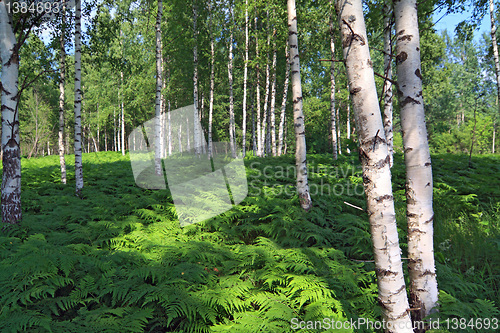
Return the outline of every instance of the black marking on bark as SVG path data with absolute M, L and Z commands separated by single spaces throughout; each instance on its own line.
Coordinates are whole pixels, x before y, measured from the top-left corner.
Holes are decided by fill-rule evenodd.
M 431 162 L 427 162 L 423 165 L 427 167 L 430 166 L 431 166 Z
M 390 157 L 388 154 L 385 159 L 381 160 L 378 161 L 375 165 L 376 168 L 380 168 L 380 169 L 384 167 L 388 164 L 390 163 Z
M 426 224 L 433 222 L 434 219 L 434 215 L 432 215 L 432 217 L 428 220 L 427 220 L 423 223 Z
M 401 102 L 401 107 L 403 107 L 410 103 L 413 104 L 421 104 L 420 101 L 417 100 L 409 96 L 408 96 L 402 101 Z
M 399 53 L 396 57 L 396 64 L 400 64 L 404 62 L 408 57 L 407 53 L 403 51 L 404 52 Z
M 355 33 L 354 31 L 348 22 L 343 19 L 342 18 L 342 22 L 350 29 L 351 34 L 345 37 L 342 43 L 343 48 L 349 47 L 350 48 L 354 40 L 359 41 L 361 46 L 365 45 L 365 41 L 363 37 Z M 349 16 L 349 22 L 353 22 L 357 19 L 353 16 Z
M 431 186 L 431 183 L 429 182 L 424 186 L 426 187 Z
M 350 91 L 351 94 L 353 95 L 361 91 L 363 89 L 360 87 L 353 87 Z
M 373 68 L 373 63 L 369 58 L 367 61 L 368 66 L 371 68 Z
M 398 273 L 393 271 L 381 269 L 376 269 L 376 273 L 378 277 L 396 276 L 398 275 Z
M 411 35 L 404 35 L 400 37 L 396 40 L 400 41 L 404 41 L 406 40 L 411 41 L 411 40 L 413 36 Z
M 388 194 L 382 196 L 380 196 L 374 199 L 378 202 L 379 203 L 380 203 L 385 200 L 393 200 L 393 196 Z
M 423 79 L 423 78 L 421 74 L 420 69 L 417 68 L 415 72 L 415 75 L 421 79 L 422 81 Z
M 413 213 L 408 213 L 405 215 L 409 218 L 417 218 L 418 216 L 417 214 Z M 413 202 L 415 203 L 414 199 Z M 407 201 L 408 203 L 408 200 Z
M 414 149 L 409 147 L 405 149 L 404 152 L 405 154 L 410 152 Z

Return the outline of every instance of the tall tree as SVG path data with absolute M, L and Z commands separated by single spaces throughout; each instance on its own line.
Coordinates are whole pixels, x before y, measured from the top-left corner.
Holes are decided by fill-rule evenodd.
M 260 91 L 260 80 L 259 49 L 258 26 L 258 18 L 256 15 L 254 22 L 254 28 L 256 48 L 256 80 L 255 86 L 256 88 L 256 125 L 257 147 L 257 156 L 262 156 L 263 145 L 261 131 L 261 114 Z
M 277 60 L 276 39 L 275 41 L 276 35 L 276 28 L 274 28 L 272 36 L 273 38 L 273 56 L 272 65 L 271 94 L 270 111 L 270 115 L 269 119 L 270 129 L 268 132 L 270 136 L 270 140 L 268 140 L 268 146 L 270 143 L 272 155 L 276 157 L 276 141 L 275 116 L 276 94 L 276 87 L 277 65 Z
M 392 7 L 392 0 L 385 0 L 384 5 L 384 76 L 385 76 L 383 88 L 384 110 L 384 129 L 389 151 L 390 161 L 390 168 L 393 164 L 393 106 L 392 100 L 393 96 L 392 89 L 392 21 L 393 14 Z
M 337 132 L 336 115 L 335 84 L 335 45 L 334 41 L 335 35 L 334 23 L 333 12 L 330 16 L 329 29 L 330 27 L 330 47 L 331 53 L 330 76 L 330 111 L 331 133 L 332 139 L 333 159 L 337 160 L 338 156 L 337 151 Z M 331 0 L 332 8 L 334 0 Z
M 245 0 L 245 49 L 244 68 L 243 91 L 243 103 L 242 110 L 243 114 L 242 121 L 242 142 L 243 158 L 246 153 L 246 138 L 247 106 L 247 88 L 248 72 L 249 50 L 249 33 L 248 10 L 248 0 Z
M 194 67 L 193 80 L 193 84 L 194 88 L 193 92 L 194 104 L 194 119 L 199 119 L 199 114 L 198 91 L 198 40 L 197 17 L 198 17 L 197 10 L 196 0 L 193 0 L 193 35 L 194 39 L 193 54 L 193 63 Z M 201 138 L 201 129 L 198 122 L 194 121 L 194 146 L 196 154 L 200 154 Z M 169 146 L 169 151 L 171 149 Z
M 497 96 L 499 103 L 497 103 L 499 112 L 500 114 L 500 62 L 499 57 L 498 46 L 496 37 L 496 33 L 497 29 L 495 23 L 495 16 L 496 16 L 494 4 L 494 0 L 489 0 L 490 24 L 491 22 L 491 39 L 492 43 L 495 67 L 497 86 Z
M 411 303 L 412 307 L 419 310 L 412 311 L 413 320 L 422 320 L 436 305 L 438 298 L 438 292 L 435 269 L 433 245 L 433 184 L 431 162 L 425 121 L 420 55 L 420 42 L 418 25 L 416 0 L 397 0 L 394 7 L 396 36 L 396 66 L 398 77 L 398 90 L 402 133 L 406 168 L 406 184 L 408 235 L 408 247 Z
M 411 323 L 402 266 L 395 214 L 388 152 L 378 100 L 374 78 L 373 66 L 371 61 L 361 0 L 336 0 L 336 7 L 341 34 L 343 54 L 345 60 L 350 92 L 352 99 L 359 139 L 359 148 L 363 171 L 363 177 L 373 244 L 379 297 L 384 319 L 389 327 L 388 332 L 412 332 Z
M 212 139 L 212 128 L 213 114 L 214 100 L 215 78 L 215 56 L 214 45 L 213 22 L 213 5 L 212 0 L 208 0 L 209 2 L 208 7 L 209 23 L 210 45 L 210 60 L 211 64 L 210 81 L 210 86 L 209 109 L 209 117 L 208 140 L 208 155 L 210 159 L 213 153 L 212 148 L 213 150 Z
M 156 85 L 155 108 L 155 156 L 155 173 L 158 175 L 163 175 L 162 171 L 161 156 L 162 152 L 161 137 L 161 130 L 162 124 L 161 120 L 162 100 L 162 88 L 163 84 L 162 69 L 162 39 L 161 26 L 163 7 L 162 0 L 158 0 L 157 3 L 156 32 Z
M 64 136 L 65 119 L 64 115 L 65 103 L 65 83 L 66 67 L 65 34 L 66 10 L 66 5 L 67 4 L 63 3 L 62 10 L 62 16 L 60 38 L 60 77 L 59 88 L 60 92 L 59 101 L 59 125 L 58 138 L 59 154 L 61 173 L 61 181 L 64 185 L 67 182 L 66 177 L 66 166 L 64 152 L 65 147 Z
M 229 3 L 230 26 L 229 51 L 228 70 L 229 92 L 229 125 L 230 145 L 231 153 L 233 158 L 237 157 L 236 156 L 235 129 L 234 103 L 233 90 L 233 28 L 234 24 L 232 3 Z
M 291 75 L 293 103 L 294 122 L 296 142 L 296 151 L 295 155 L 297 174 L 297 189 L 300 202 L 302 208 L 307 211 L 311 209 L 312 203 L 309 190 L 308 179 L 306 155 L 306 149 L 305 130 L 303 108 L 299 57 L 297 32 L 297 20 L 295 0 L 287 0 L 288 23 L 289 36 Z
M 283 92 L 283 97 L 281 106 L 280 119 L 278 133 L 278 153 L 277 151 L 278 156 L 281 156 L 283 151 L 283 143 L 284 139 L 283 135 L 285 122 L 285 115 L 287 98 L 289 85 L 290 60 L 289 51 L 289 43 L 287 39 L 286 43 L 285 50 L 286 57 L 285 55 L 286 63 L 285 76 Z
M 75 81 L 74 106 L 75 128 L 75 138 L 74 142 L 75 150 L 75 169 L 76 193 L 79 197 L 84 186 L 83 179 L 82 156 L 82 129 L 81 118 L 82 103 L 81 74 L 81 0 L 75 0 Z

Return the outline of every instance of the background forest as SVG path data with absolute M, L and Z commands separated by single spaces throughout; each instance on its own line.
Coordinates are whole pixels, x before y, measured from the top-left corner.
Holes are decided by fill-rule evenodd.
M 75 111 L 75 32 L 75 9 L 70 2 L 65 16 L 33 26 L 19 51 L 19 119 L 22 172 L 22 223 L 2 226 L 0 241 L 0 332 L 293 332 L 292 318 L 313 322 L 328 318 L 341 322 L 363 318 L 376 322 L 384 318 L 378 298 L 377 275 L 360 159 L 358 136 L 335 9 L 331 0 L 297 0 L 298 46 L 312 209 L 301 209 L 295 187 L 296 175 L 275 173 L 295 165 L 296 139 L 293 110 L 287 5 L 279 0 L 224 0 L 162 1 L 162 17 L 156 1 L 108 0 L 82 2 L 81 85 L 81 122 L 84 187 L 75 195 Z M 488 9 L 485 1 L 466 2 L 429 0 L 417 3 L 424 105 L 434 183 L 434 253 L 439 294 L 439 312 L 431 314 L 432 319 L 449 323 L 429 332 L 494 332 L 500 330 L 500 168 L 498 124 L 500 115 L 491 35 L 474 30 L 476 22 Z M 181 228 L 170 190 L 143 189 L 136 186 L 130 163 L 129 135 L 161 109 L 163 113 L 193 104 L 193 95 L 205 137 L 215 142 L 232 142 L 243 152 L 250 189 L 246 199 L 224 214 Z M 404 153 L 398 93 L 393 89 L 394 162 L 391 171 L 394 202 L 405 280 L 409 286 Z M 385 2 L 372 0 L 362 2 L 379 103 L 384 106 L 384 82 L 397 82 L 396 61 L 392 63 L 393 76 L 389 80 L 384 63 Z M 435 11 L 470 12 L 470 20 L 448 30 L 436 31 Z M 66 158 L 67 180 L 62 181 L 59 153 L 61 141 Z M 382 332 L 378 327 L 335 329 L 339 332 Z M 326 184 L 343 192 L 339 193 L 317 191 Z M 500 21 L 499 5 L 493 15 Z M 320 332 L 312 327 L 303 332 Z M 394 50 L 396 44 L 391 20 Z

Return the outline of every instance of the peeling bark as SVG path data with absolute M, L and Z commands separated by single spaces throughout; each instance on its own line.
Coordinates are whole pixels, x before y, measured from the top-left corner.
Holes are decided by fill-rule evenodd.
M 392 65 L 391 67 L 392 59 L 392 33 L 391 35 L 392 27 L 392 0 L 386 0 L 384 4 L 384 75 L 387 79 L 384 82 L 383 90 L 384 108 L 384 129 L 389 151 L 390 161 L 390 166 L 392 169 L 393 161 L 393 108 L 392 100 L 393 96 L 392 87 Z
M 155 173 L 160 176 L 163 174 L 161 160 L 162 151 L 161 136 L 161 127 L 162 93 L 163 78 L 162 75 L 162 45 L 161 24 L 163 7 L 162 4 L 162 0 L 157 0 L 157 14 L 155 30 L 156 30 L 156 85 L 155 108 L 155 156 Z
M 286 63 L 285 78 L 283 92 L 283 98 L 281 106 L 280 121 L 279 125 L 278 138 L 278 156 L 281 156 L 283 151 L 283 143 L 284 139 L 283 134 L 285 122 L 286 112 L 285 114 L 286 109 L 286 105 L 288 92 L 289 83 L 290 61 L 289 48 L 289 44 L 288 39 L 285 47 L 286 59 Z
M 249 48 L 249 42 L 248 19 L 248 0 L 245 0 L 245 47 L 244 70 L 244 74 L 243 85 L 244 83 L 243 92 L 243 108 L 242 113 L 243 111 L 242 128 L 242 142 L 243 158 L 246 154 L 246 133 L 247 111 L 247 88 L 248 72 L 248 68 L 249 54 L 248 56 Z
M 66 7 L 65 3 L 63 3 L 62 10 L 62 21 L 60 40 L 60 77 L 59 88 L 60 92 L 59 101 L 59 122 L 58 141 L 59 155 L 61 174 L 61 182 L 65 185 L 67 181 L 66 176 L 66 166 L 64 152 L 64 131 L 65 123 L 64 112 L 65 90 L 65 84 L 66 66 L 65 61 L 66 57 L 65 44 L 65 29 Z
M 330 17 L 329 27 L 330 29 L 330 47 L 331 53 L 330 74 L 330 119 L 331 125 L 332 147 L 332 151 L 333 159 L 337 160 L 338 156 L 337 151 L 337 121 L 336 110 L 335 83 L 335 47 L 334 38 L 335 34 L 333 13 Z M 331 0 L 332 8 L 334 0 Z

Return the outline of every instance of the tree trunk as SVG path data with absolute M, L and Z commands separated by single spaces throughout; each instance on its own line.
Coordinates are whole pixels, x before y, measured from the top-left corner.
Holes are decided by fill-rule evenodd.
M 275 116 L 276 94 L 276 89 L 277 55 L 276 44 L 275 40 L 276 36 L 276 29 L 273 29 L 273 52 L 272 69 L 273 73 L 272 75 L 271 92 L 270 115 L 270 142 L 272 154 L 274 156 L 276 156 L 276 141 Z
M 213 150 L 212 143 L 212 122 L 213 116 L 214 94 L 214 82 L 215 78 L 214 67 L 215 59 L 214 42 L 212 22 L 213 19 L 212 14 L 212 0 L 209 0 L 208 10 L 209 12 L 210 46 L 211 57 L 210 59 L 211 63 L 210 84 L 210 89 L 209 112 L 209 117 L 208 140 L 208 157 L 211 158 L 213 153 L 212 148 Z
M 342 153 L 341 145 L 341 141 L 340 122 L 340 108 L 337 108 L 335 114 L 336 120 L 336 124 L 338 124 L 338 126 L 336 126 L 337 130 L 337 141 L 338 147 L 337 152 L 340 156 Z
M 338 156 L 337 151 L 337 129 L 336 114 L 336 110 L 335 83 L 335 47 L 334 38 L 335 34 L 333 13 L 330 17 L 330 46 L 331 52 L 330 75 L 330 82 L 331 80 L 330 89 L 330 116 L 331 124 L 332 146 L 333 152 L 332 150 L 333 159 L 337 160 Z M 331 0 L 332 5 L 334 0 Z
M 283 135 L 285 122 L 286 112 L 285 114 L 286 109 L 286 105 L 288 92 L 289 81 L 290 63 L 289 48 L 289 44 L 288 39 L 285 47 L 286 59 L 286 63 L 285 78 L 283 92 L 283 98 L 281 106 L 280 121 L 279 125 L 278 138 L 278 156 L 281 156 L 283 152 L 283 143 L 284 139 Z
M 491 35 L 493 50 L 495 66 L 497 85 L 497 97 L 500 102 L 500 65 L 498 47 L 496 36 L 495 15 L 496 17 L 494 5 L 494 1 L 493 0 L 489 0 L 490 19 L 491 25 Z M 500 103 L 497 103 L 498 107 L 500 114 Z
M 113 106 L 113 150 L 116 151 L 117 151 L 118 144 L 117 139 L 117 135 L 116 118 L 116 110 Z
M 242 142 L 243 158 L 246 154 L 246 139 L 247 105 L 247 83 L 248 77 L 249 45 L 248 17 L 248 0 L 245 0 L 245 54 L 244 63 L 243 96 L 243 108 L 242 113 L 243 111 L 242 128 Z
M 377 95 L 372 64 L 368 44 L 362 4 L 362 0 L 337 0 L 336 6 L 341 35 L 343 54 L 345 61 L 350 93 L 351 94 L 360 144 L 359 152 L 363 170 L 363 180 L 367 202 L 367 209 L 371 230 L 374 252 L 379 298 L 383 316 L 388 328 L 387 332 L 412 333 L 411 322 L 403 272 L 397 229 L 388 152 Z
M 347 100 L 346 107 L 346 118 L 347 116 L 346 125 L 346 132 L 348 143 L 350 143 L 351 136 L 351 132 L 350 109 L 350 100 L 349 95 Z M 349 155 L 351 152 L 348 146 L 346 147 L 346 151 Z M 340 124 L 339 125 L 340 127 Z
M 156 175 L 161 176 L 162 174 L 161 153 L 162 151 L 161 146 L 161 121 L 162 99 L 162 87 L 163 83 L 162 74 L 162 38 L 161 34 L 162 6 L 162 0 L 158 0 L 157 2 L 158 10 L 157 8 L 156 31 L 156 86 L 155 109 L 155 156 L 155 171 Z
M 59 101 L 59 128 L 58 135 L 59 155 L 61 174 L 61 182 L 65 185 L 67 181 L 66 176 L 66 168 L 64 152 L 64 132 L 65 122 L 64 113 L 65 91 L 65 81 L 66 67 L 65 60 L 66 56 L 65 47 L 65 30 L 66 6 L 63 2 L 62 11 L 62 23 L 60 39 L 60 77 L 59 88 L 60 92 Z
M 298 53 L 297 22 L 295 0 L 287 0 L 288 21 L 291 69 L 292 94 L 293 98 L 294 122 L 296 142 L 296 154 L 295 154 L 297 173 L 297 189 L 300 202 L 302 208 L 307 211 L 311 209 L 312 203 L 309 191 L 306 157 L 306 149 L 305 130 L 303 108 L 300 70 L 299 51 Z
M 83 182 L 82 153 L 81 107 L 82 103 L 81 76 L 81 0 L 75 0 L 75 95 L 74 107 L 75 123 L 75 169 L 76 191 L 77 196 L 80 196 L 82 190 L 84 185 Z
M 269 120 L 269 106 L 270 80 L 269 52 L 270 45 L 269 24 L 269 13 L 267 10 L 267 25 L 266 32 L 268 36 L 267 40 L 266 61 L 266 77 L 265 90 L 264 107 L 263 112 L 261 133 L 262 139 L 261 139 L 263 144 L 262 149 L 261 155 L 264 156 L 268 155 L 270 146 L 269 143 L 269 128 L 268 124 Z
M 124 108 L 123 96 L 122 94 L 121 107 L 121 147 L 122 155 L 125 156 L 126 143 L 125 138 L 125 127 Z M 123 86 L 123 70 L 121 73 L 121 80 Z
M 233 86 L 233 28 L 234 24 L 233 11 L 230 4 L 229 10 L 231 19 L 230 26 L 231 24 L 231 29 L 229 41 L 229 53 L 228 70 L 229 92 L 229 125 L 230 145 L 231 153 L 233 158 L 236 158 L 235 128 L 234 109 Z
M 197 7 L 195 1 L 197 0 L 193 0 L 193 30 L 194 36 L 193 59 L 194 67 L 193 80 L 194 92 L 193 90 L 194 106 L 194 146 L 195 154 L 198 155 L 201 153 L 201 129 L 199 126 L 199 122 L 195 121 L 200 118 L 199 117 L 198 87 L 198 42 L 197 19 Z M 170 117 L 169 119 L 169 125 L 170 123 Z M 171 149 L 169 146 L 169 151 Z
M 261 133 L 261 114 L 260 91 L 260 79 L 259 52 L 258 29 L 258 23 L 257 25 L 258 19 L 256 15 L 255 20 L 255 30 L 256 52 L 256 62 L 257 60 L 256 69 L 256 120 L 257 152 L 257 156 L 263 157 L 261 153 L 263 149 L 263 145 Z
M 386 78 L 384 81 L 383 91 L 384 105 L 384 129 L 387 142 L 390 160 L 390 166 L 392 169 L 393 163 L 393 110 L 392 100 L 393 96 L 392 89 L 392 69 L 391 65 L 392 61 L 392 21 L 392 0 L 386 0 L 384 4 L 384 75 Z
M 395 22 L 397 41 L 397 50 L 396 65 L 398 77 L 400 113 L 406 169 L 406 189 L 407 205 L 409 273 L 411 283 L 410 287 L 411 307 L 420 309 L 412 312 L 412 319 L 421 320 L 430 313 L 436 305 L 438 298 L 438 292 L 434 262 L 433 239 L 433 184 L 431 162 L 426 130 L 423 98 L 422 93 L 422 82 L 416 0 L 400 0 L 395 2 Z

